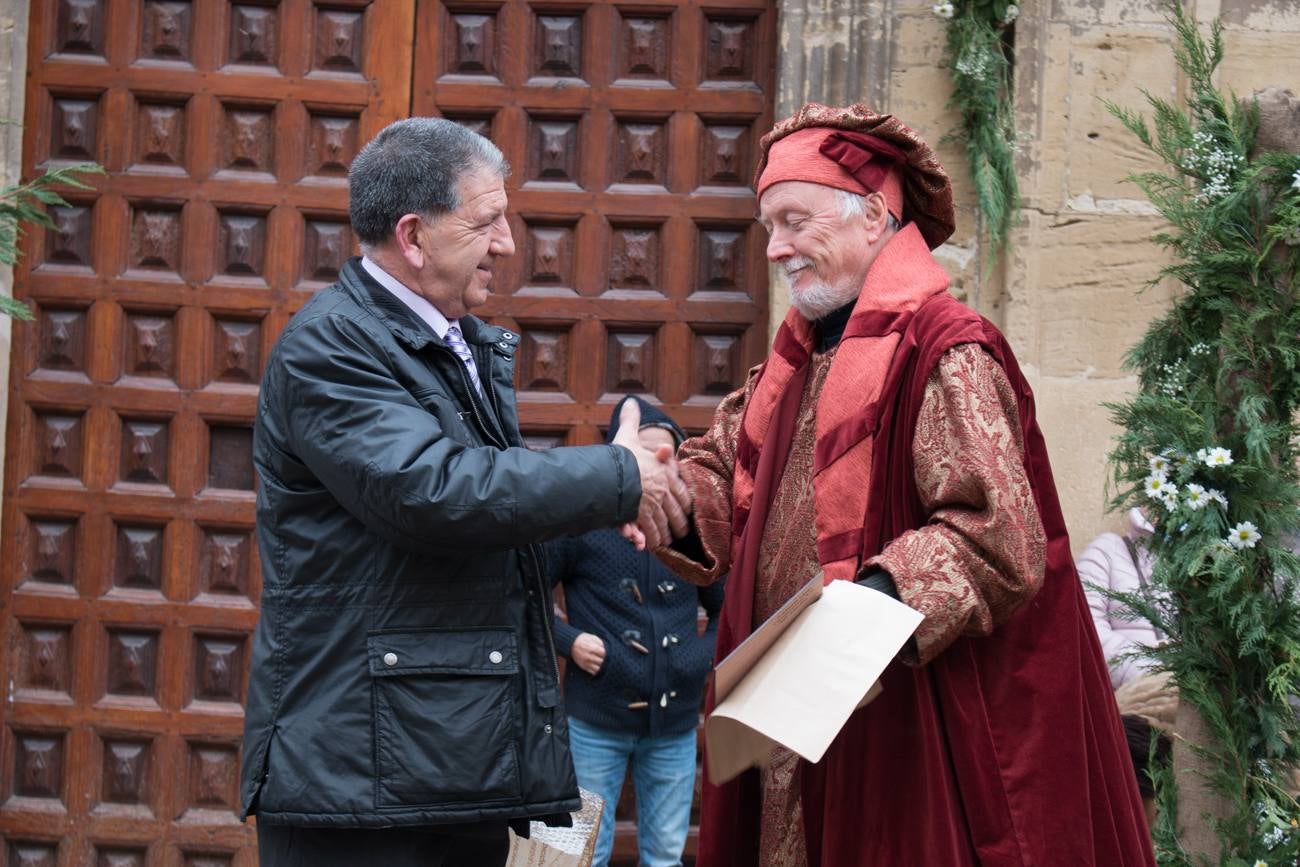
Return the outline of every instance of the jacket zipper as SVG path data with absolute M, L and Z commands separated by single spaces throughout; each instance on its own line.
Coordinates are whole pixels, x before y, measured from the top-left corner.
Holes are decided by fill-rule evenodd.
M 560 677 L 557 658 L 557 653 L 553 637 L 551 624 L 545 604 L 545 583 L 540 562 L 531 544 L 526 549 L 533 564 L 534 572 L 534 580 L 539 595 L 537 601 L 539 607 L 541 620 L 554 676 L 555 688 L 559 688 Z M 464 364 L 448 347 L 438 347 L 445 353 L 451 355 L 465 387 L 470 396 L 470 406 L 475 418 L 484 434 L 502 449 L 509 448 L 507 444 L 498 439 L 479 411 L 474 388 Z M 488 381 L 484 388 L 499 416 L 500 412 L 496 404 L 491 382 L 491 366 L 488 365 Z

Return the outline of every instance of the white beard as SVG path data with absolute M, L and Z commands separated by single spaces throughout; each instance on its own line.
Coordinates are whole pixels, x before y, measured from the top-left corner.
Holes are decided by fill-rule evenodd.
M 795 256 L 782 263 L 783 275 L 786 279 L 792 304 L 808 321 L 815 321 L 842 307 L 854 299 L 858 293 L 857 289 L 832 286 L 810 274 L 803 288 L 796 290 L 791 282 L 792 273 L 806 267 L 811 267 L 811 261 L 805 257 Z

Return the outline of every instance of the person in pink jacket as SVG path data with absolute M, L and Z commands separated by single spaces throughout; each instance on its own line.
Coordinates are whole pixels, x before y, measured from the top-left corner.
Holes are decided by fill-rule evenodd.
M 1084 587 L 1100 642 L 1109 667 L 1112 685 L 1116 689 L 1147 672 L 1145 660 L 1138 658 L 1120 658 L 1125 652 L 1156 644 L 1161 637 L 1151 623 L 1144 619 L 1130 619 L 1124 615 L 1121 605 L 1092 586 L 1097 585 L 1116 591 L 1130 592 L 1146 585 L 1151 576 L 1152 558 L 1148 551 L 1136 543 L 1136 539 L 1154 530 L 1139 509 L 1135 508 L 1129 511 L 1130 528 L 1127 534 L 1103 533 L 1091 541 L 1076 559 L 1077 570 Z

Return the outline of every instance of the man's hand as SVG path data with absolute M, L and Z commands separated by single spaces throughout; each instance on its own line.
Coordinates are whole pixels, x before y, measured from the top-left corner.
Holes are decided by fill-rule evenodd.
M 605 645 L 602 639 L 595 635 L 584 632 L 574 639 L 570 652 L 570 659 L 589 675 L 595 676 L 600 670 L 603 664 L 606 652 Z
M 620 532 L 641 550 L 647 547 L 654 549 L 667 545 L 673 537 L 681 538 L 689 531 L 688 515 L 691 508 L 691 500 L 688 490 L 678 474 L 672 448 L 663 446 L 653 453 L 642 447 L 638 438 L 640 423 L 640 408 L 635 400 L 627 400 L 621 408 L 618 431 L 612 442 L 629 449 L 636 459 L 641 481 L 642 493 L 636 525 L 626 524 Z

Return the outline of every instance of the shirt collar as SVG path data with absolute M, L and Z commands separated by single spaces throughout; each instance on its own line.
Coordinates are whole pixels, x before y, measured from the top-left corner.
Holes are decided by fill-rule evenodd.
M 411 290 L 367 257 L 363 256 L 361 260 L 361 266 L 372 278 L 404 304 L 413 312 L 441 339 L 445 339 L 448 329 L 453 325 L 458 325 L 458 320 L 449 320 L 429 301 Z

